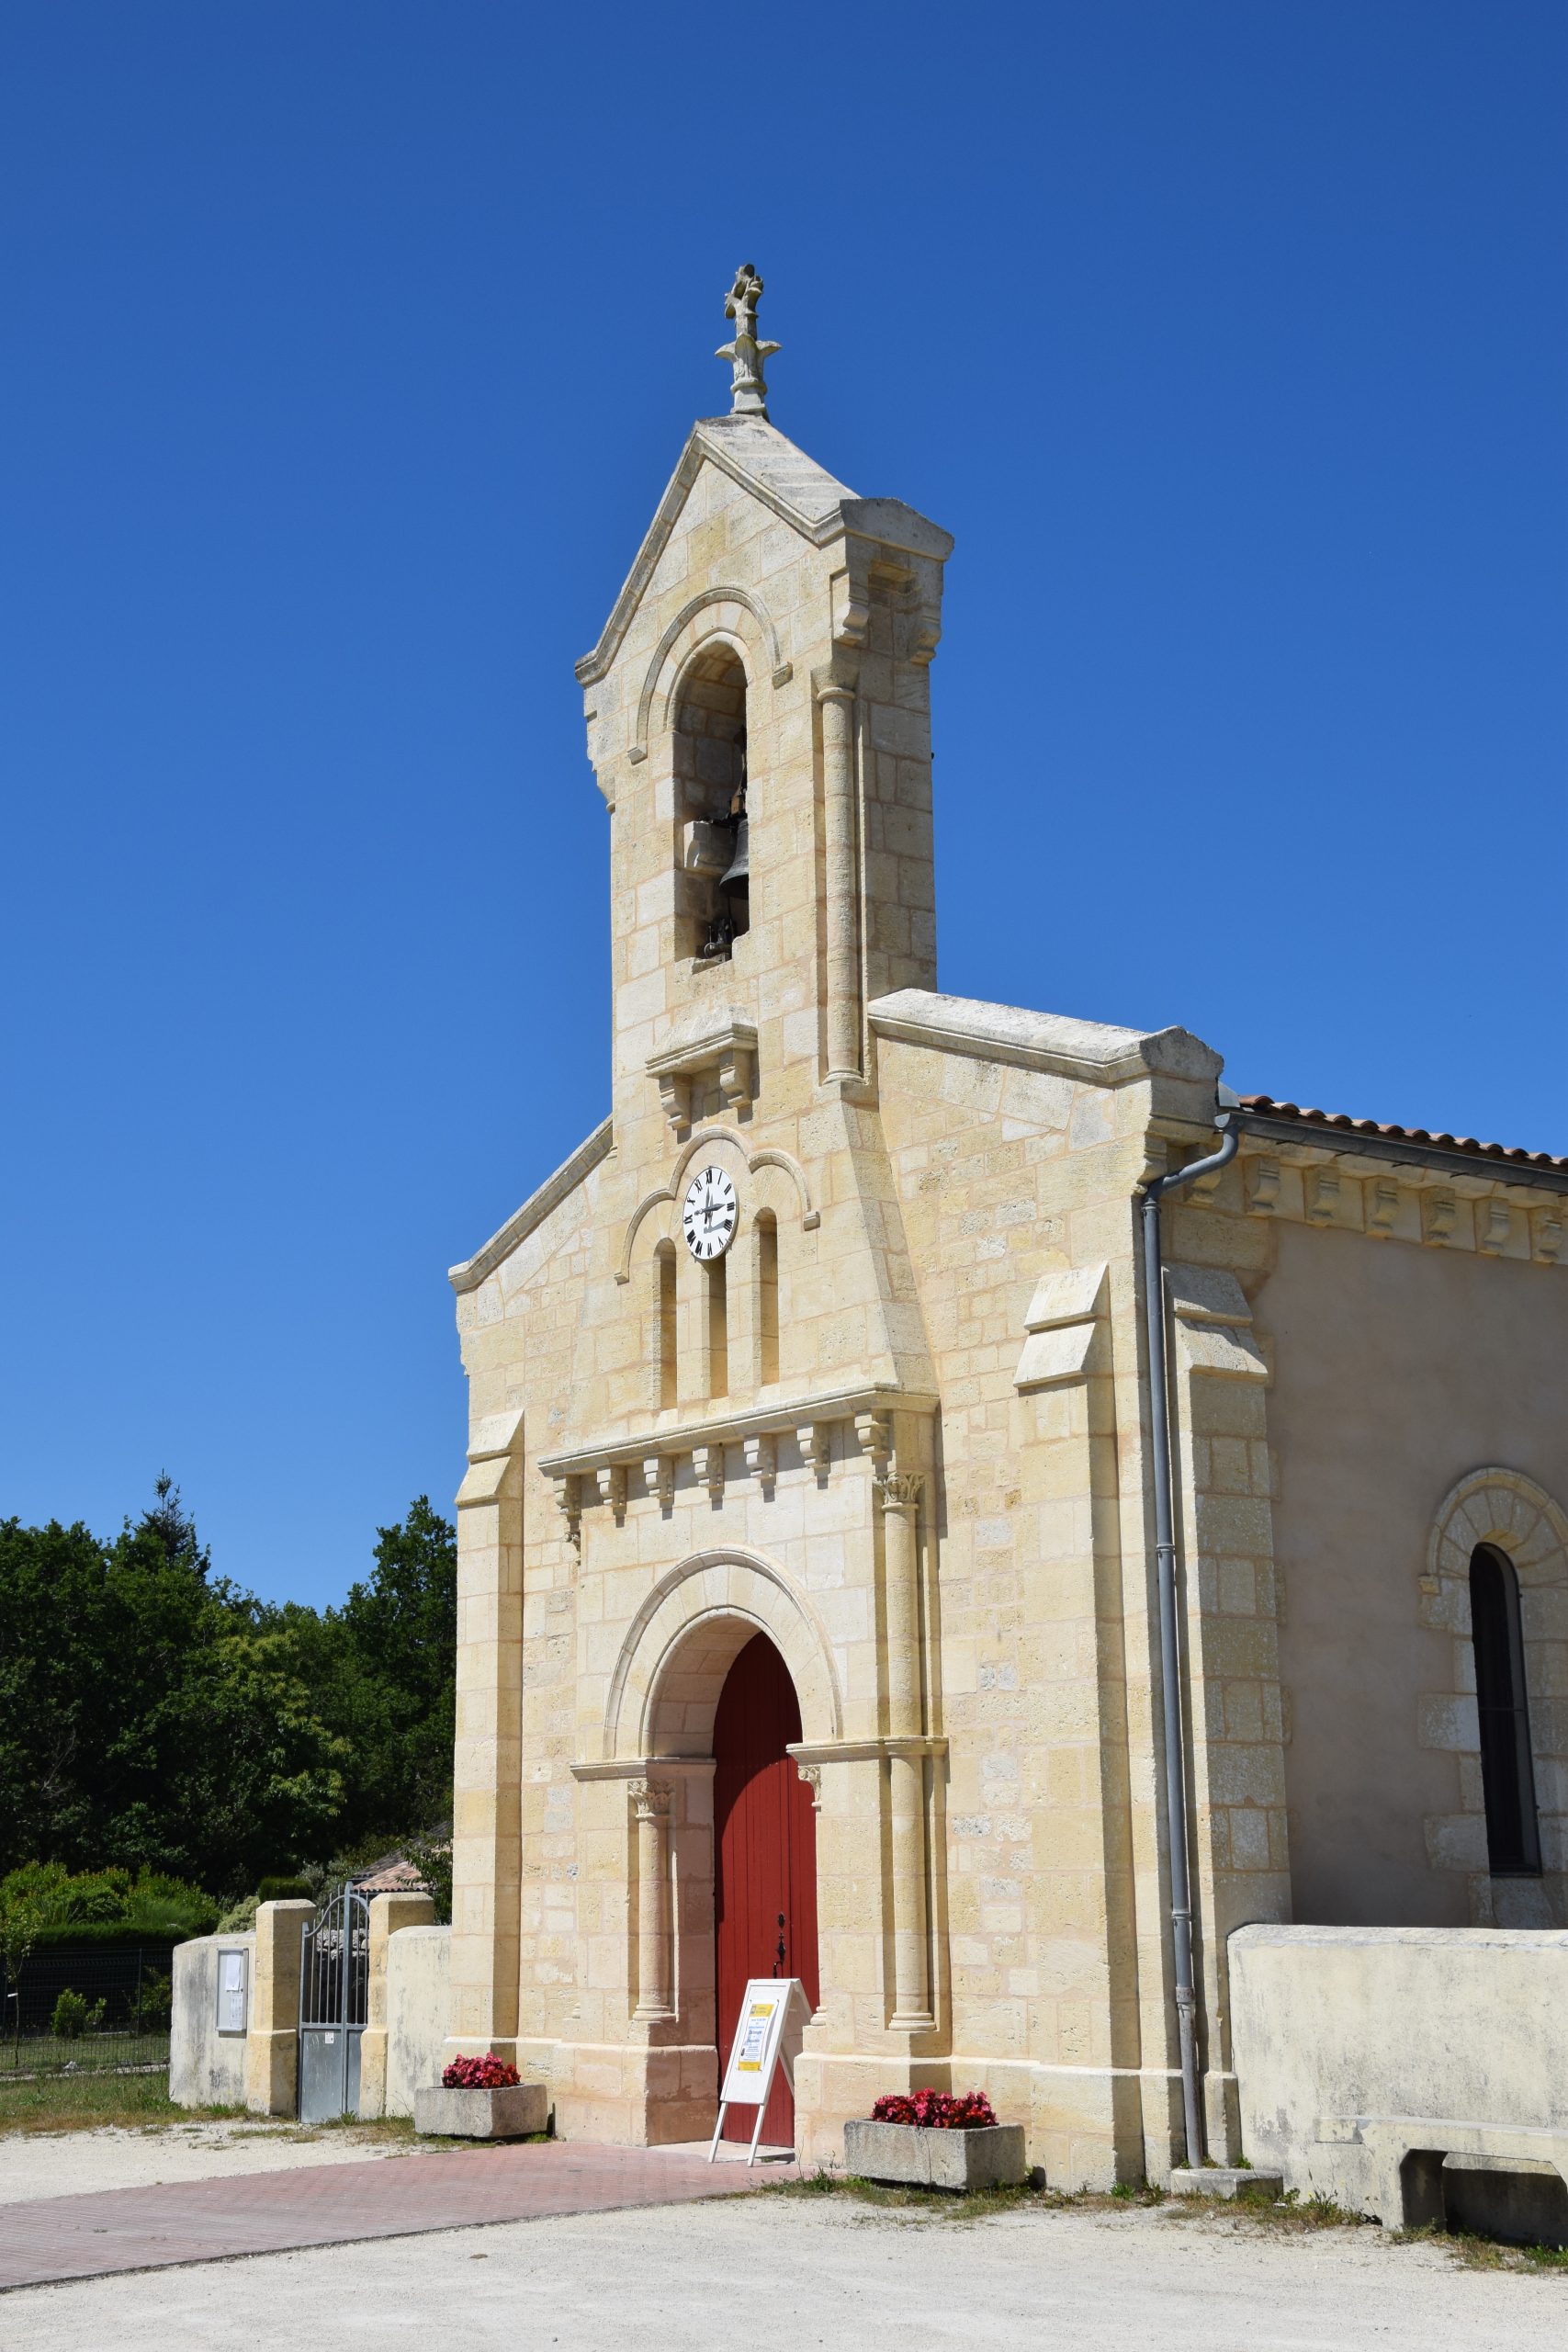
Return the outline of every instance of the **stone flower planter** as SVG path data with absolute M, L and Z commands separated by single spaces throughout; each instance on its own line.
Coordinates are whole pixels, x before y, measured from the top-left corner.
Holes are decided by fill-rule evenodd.
M 498 2089 L 462 2089 L 433 2086 L 416 2090 L 414 2115 L 416 2131 L 424 2135 L 462 2137 L 478 2140 L 499 2140 L 526 2137 L 547 2129 L 549 2104 L 547 2089 L 542 2084 L 525 2083 Z
M 931 2129 L 867 2120 L 852 2120 L 845 2124 L 845 2168 L 853 2176 L 886 2183 L 926 2186 L 959 2191 L 1021 2184 L 1026 2177 L 1025 2137 L 1021 2125 L 998 2125 L 975 2129 Z

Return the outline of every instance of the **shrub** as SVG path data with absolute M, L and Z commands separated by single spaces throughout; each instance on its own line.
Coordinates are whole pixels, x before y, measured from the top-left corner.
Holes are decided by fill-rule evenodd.
M 155 1970 L 146 1972 L 141 1983 L 139 2012 L 140 2030 L 145 2033 L 163 2031 L 170 2028 L 172 2014 L 172 1980 L 169 1974 Z
M 275 1901 L 296 1900 L 314 1900 L 314 1894 L 310 1882 L 299 1876 L 266 1876 L 260 1880 L 255 1899 L 257 1905 Z
M 487 2053 L 480 2056 L 457 2058 L 446 2067 L 442 2078 L 443 2087 L 464 2089 L 496 2089 L 516 2086 L 521 2079 L 515 2067 Z
M 22 1900 L 32 1906 L 38 1917 L 40 1941 L 82 1942 L 135 1940 L 175 1942 L 210 1932 L 218 1919 L 218 1905 L 199 1889 L 172 1876 L 144 1870 L 137 1876 L 119 1867 L 73 1874 L 59 1864 L 36 1862 L 20 1866 L 0 1882 L 0 1907 Z
M 875 2100 L 871 2120 L 926 2129 L 978 2129 L 995 2126 L 998 2119 L 987 2094 L 976 2090 L 957 2096 L 924 2087 L 910 2094 L 884 2095 Z
M 85 1996 L 68 1987 L 62 1990 L 57 1998 L 51 2022 L 51 2034 L 62 2040 L 73 2041 L 102 2027 L 106 2006 L 102 1998 L 89 2006 Z

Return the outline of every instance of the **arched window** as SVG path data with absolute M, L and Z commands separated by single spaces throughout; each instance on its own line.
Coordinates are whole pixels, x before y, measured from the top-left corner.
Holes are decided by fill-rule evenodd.
M 1541 1867 L 1517 1579 L 1511 1561 L 1495 1545 L 1482 1544 L 1472 1552 L 1470 1569 L 1470 1592 L 1489 1867 L 1493 1875 L 1537 1875 Z
M 658 1243 L 654 1255 L 654 1321 L 655 1325 L 654 1386 L 657 1404 L 660 1409 L 677 1403 L 677 1309 L 676 1294 L 677 1262 L 674 1244 L 667 1239 Z
M 709 1397 L 717 1398 L 728 1395 L 728 1257 L 722 1256 L 706 1262 L 702 1269 L 705 1281 L 707 1385 Z
M 771 1210 L 759 1210 L 755 1220 L 757 1375 L 760 1385 L 777 1381 L 779 1374 L 778 1229 L 776 1217 Z
M 745 670 L 728 644 L 717 644 L 695 657 L 681 682 L 675 718 L 676 825 L 682 952 L 707 963 L 729 957 L 735 940 L 747 933 L 750 919 L 749 865 L 747 690 Z

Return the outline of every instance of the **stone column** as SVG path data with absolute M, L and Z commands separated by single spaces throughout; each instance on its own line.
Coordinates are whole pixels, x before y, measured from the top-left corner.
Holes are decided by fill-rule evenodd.
M 358 2113 L 364 2119 L 384 2114 L 389 2021 L 388 2007 L 388 1952 L 390 1937 L 401 1928 L 434 1924 L 434 1904 L 427 1893 L 401 1892 L 373 1896 L 368 1906 L 368 1939 L 367 2021 L 361 2042 Z
M 919 1476 L 889 1472 L 877 1482 L 883 1514 L 885 1622 L 886 1630 L 890 1813 L 893 1879 L 895 1986 L 893 2026 L 897 2029 L 928 2028 L 931 2023 L 927 1949 L 925 1758 L 919 1742 L 922 1732 L 919 1589 L 918 1517 L 923 1480 Z
M 858 1078 L 862 1060 L 854 746 L 854 688 L 831 681 L 819 687 L 824 759 L 824 819 L 828 1079 Z
M 447 2056 L 491 2052 L 514 2063 L 518 2018 L 520 1946 L 523 1515 L 523 1415 L 515 1411 L 489 1416 L 473 1425 L 468 1472 L 458 1494 L 458 1623 L 457 1657 L 457 1730 L 454 1762 L 453 1898 Z
M 251 2010 L 244 2058 L 245 2106 L 251 2113 L 295 2115 L 298 2104 L 299 2009 L 302 1933 L 314 1915 L 311 1903 L 299 1900 L 262 1904 L 256 1916 Z
M 629 1784 L 637 1826 L 637 2000 L 635 2017 L 640 2020 L 668 2018 L 671 2013 L 670 1912 L 670 1832 L 671 1789 L 663 1783 L 637 1781 Z

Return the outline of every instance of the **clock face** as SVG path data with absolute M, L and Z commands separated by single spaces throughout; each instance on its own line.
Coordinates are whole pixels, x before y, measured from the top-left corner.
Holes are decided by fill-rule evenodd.
M 686 1192 L 682 1210 L 682 1222 L 686 1243 L 694 1257 L 704 1261 L 717 1258 L 732 1241 L 738 1224 L 738 1198 L 733 1182 L 722 1169 L 711 1163 L 696 1171 Z

